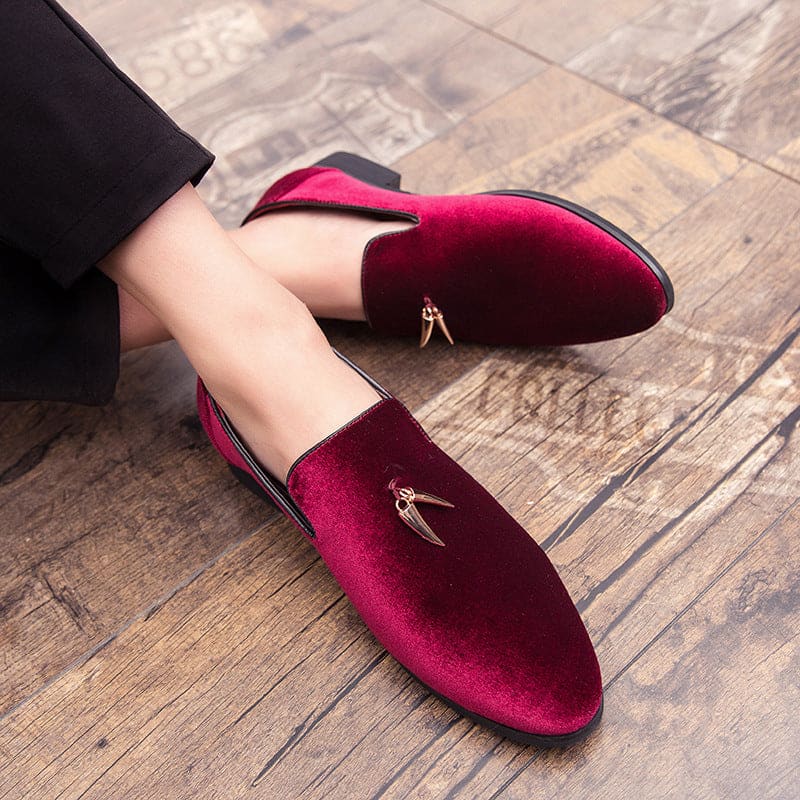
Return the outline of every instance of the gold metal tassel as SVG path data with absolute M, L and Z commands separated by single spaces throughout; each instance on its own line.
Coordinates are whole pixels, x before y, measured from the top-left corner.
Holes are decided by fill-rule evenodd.
M 421 313 L 422 324 L 420 342 L 420 348 L 424 348 L 430 340 L 435 323 L 445 336 L 451 345 L 454 345 L 454 340 L 450 333 L 444 320 L 444 314 L 432 301 L 429 297 L 425 296 L 424 299 L 425 303 Z
M 409 527 L 426 540 L 439 546 L 445 546 L 444 542 L 436 535 L 422 516 L 415 503 L 424 503 L 451 508 L 455 507 L 448 501 L 427 493 L 417 491 L 410 487 L 396 487 L 394 480 L 390 486 L 396 498 L 395 503 L 399 518 Z

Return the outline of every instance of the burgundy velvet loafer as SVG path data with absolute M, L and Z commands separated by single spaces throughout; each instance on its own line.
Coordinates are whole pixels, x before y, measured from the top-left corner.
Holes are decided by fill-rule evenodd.
M 380 401 L 297 459 L 284 486 L 267 473 L 242 443 L 224 413 L 198 380 L 198 407 L 203 427 L 236 476 L 257 494 L 275 503 L 312 543 L 370 630 L 390 654 L 424 685 L 459 712 L 518 742 L 543 746 L 565 746 L 585 736 L 601 718 L 603 688 L 597 659 L 582 620 L 546 554 L 491 495 L 432 442 L 406 408 L 365 375 L 382 397 Z
M 630 236 L 593 212 L 561 198 L 530 191 L 512 190 L 465 196 L 425 196 L 401 192 L 399 174 L 352 154 L 336 153 L 313 166 L 287 174 L 268 189 L 242 224 L 279 208 L 331 208 L 416 223 L 415 227 L 373 238 L 365 248 L 362 270 L 362 292 L 367 321 L 376 332 L 394 335 L 419 335 L 423 347 L 436 328 L 448 339 L 506 345 L 561 345 L 599 341 L 633 334 L 654 325 L 672 306 L 674 295 L 668 275 L 652 256 Z

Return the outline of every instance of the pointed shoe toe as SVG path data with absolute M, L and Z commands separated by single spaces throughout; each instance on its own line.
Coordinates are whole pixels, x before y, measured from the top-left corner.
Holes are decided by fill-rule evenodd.
M 438 448 L 400 402 L 385 393 L 379 402 L 299 458 L 290 471 L 285 488 L 266 473 L 238 439 L 225 416 L 199 382 L 198 397 L 201 420 L 213 443 L 248 487 L 277 504 L 307 536 L 374 636 L 414 677 L 459 712 L 515 741 L 542 746 L 565 746 L 587 734 L 599 720 L 602 708 L 602 687 L 599 667 L 589 636 L 572 601 L 547 556 L 520 525 L 475 480 Z
M 635 239 L 602 217 L 566 199 L 531 191 L 509 190 L 457 196 L 425 196 L 400 191 L 400 174 L 351 154 L 336 153 L 314 166 L 287 174 L 268 189 L 242 224 L 280 208 L 329 208 L 415 223 L 414 227 L 376 237 L 365 248 L 362 267 L 362 295 L 368 323 L 379 333 L 419 337 L 422 346 L 434 335 L 450 340 L 505 345 L 567 345 L 632 335 L 653 325 L 673 306 L 674 292 L 665 270 Z

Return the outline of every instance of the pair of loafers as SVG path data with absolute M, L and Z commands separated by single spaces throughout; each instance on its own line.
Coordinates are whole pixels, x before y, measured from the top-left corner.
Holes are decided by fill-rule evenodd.
M 543 550 L 486 490 L 436 446 L 404 406 L 342 355 L 380 395 L 380 401 L 298 458 L 284 484 L 268 473 L 241 440 L 223 411 L 198 379 L 197 396 L 200 419 L 211 441 L 243 484 L 281 509 L 314 546 L 370 630 L 391 655 L 430 690 L 461 713 L 515 741 L 537 746 L 562 746 L 583 738 L 600 720 L 603 702 L 601 674 L 592 644 L 573 602 Z M 455 197 L 422 196 L 401 192 L 398 173 L 353 155 L 337 153 L 312 167 L 290 173 L 267 190 L 244 223 L 278 208 L 329 208 L 416 223 L 414 227 L 374 238 L 366 247 L 363 262 L 363 295 L 368 325 L 381 334 L 418 336 L 423 347 L 434 334 L 456 341 L 525 345 L 572 344 L 629 335 L 651 326 L 673 305 L 673 291 L 665 271 L 633 238 L 591 212 L 562 199 L 531 192 L 514 191 Z

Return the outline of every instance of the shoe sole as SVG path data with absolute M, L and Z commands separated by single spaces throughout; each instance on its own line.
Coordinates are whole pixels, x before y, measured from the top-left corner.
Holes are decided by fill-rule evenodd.
M 603 710 L 603 700 L 594 716 L 585 726 L 571 733 L 560 735 L 533 734 L 506 726 L 468 710 L 433 689 L 406 667 L 401 664 L 406 671 L 429 692 L 461 715 L 470 719 L 512 741 L 525 745 L 551 749 L 570 746 L 580 741 L 590 734 L 599 724 Z M 229 468 L 234 477 L 256 496 L 283 511 L 273 498 L 250 474 L 235 466 L 229 464 Z
M 591 734 L 599 724 L 604 710 L 604 702 L 603 697 L 597 711 L 591 720 L 581 728 L 571 733 L 559 735 L 549 735 L 529 733 L 503 725 L 466 709 L 432 689 L 406 668 L 409 673 L 428 691 L 461 715 L 478 723 L 482 726 L 492 730 L 507 739 L 528 746 L 534 746 L 545 749 L 555 749 L 571 746 L 583 740 Z
M 569 211 L 591 223 L 616 239 L 639 257 L 659 281 L 665 294 L 666 302 L 665 314 L 671 310 L 674 304 L 674 288 L 665 270 L 645 248 L 628 234 L 601 216 L 573 202 L 553 195 L 527 190 L 495 190 L 480 194 L 515 196 L 531 199 L 557 206 Z M 383 189 L 400 192 L 402 175 L 382 165 L 351 153 L 340 151 L 331 154 L 313 165 L 315 166 L 336 168 L 356 179 Z

